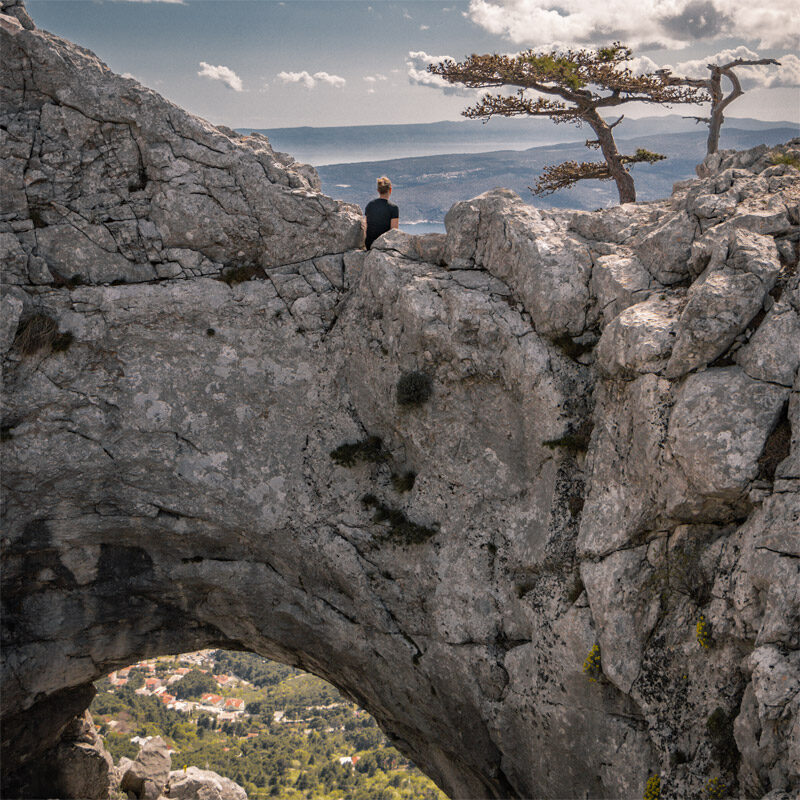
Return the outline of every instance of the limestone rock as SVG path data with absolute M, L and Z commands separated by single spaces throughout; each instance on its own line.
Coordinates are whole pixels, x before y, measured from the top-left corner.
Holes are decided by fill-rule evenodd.
M 800 377 L 797 373 L 797 180 L 771 162 L 800 143 L 709 158 L 700 181 L 683 182 L 668 200 L 590 213 L 538 211 L 502 189 L 451 209 L 445 238 L 391 233 L 371 251 L 360 250 L 361 214 L 318 194 L 313 174 L 257 138 L 211 127 L 132 82 L 114 76 L 91 54 L 4 14 L 0 231 L 3 250 L 3 608 L 3 795 L 31 796 L 30 775 L 51 776 L 44 768 L 75 716 L 88 706 L 98 676 L 144 657 L 217 646 L 249 650 L 313 671 L 370 710 L 395 744 L 455 798 L 641 797 L 650 774 L 686 797 L 702 796 L 710 773 L 743 796 L 797 794 L 799 710 L 786 685 L 798 680 L 800 480 Z M 683 308 L 717 274 L 747 282 L 767 316 L 741 309 L 725 331 L 704 324 L 702 302 Z M 168 779 L 168 754 L 120 765 L 138 796 L 157 796 Z M 22 348 L 14 333 L 36 313 L 64 335 L 58 347 Z M 691 344 L 693 374 L 668 375 L 664 365 L 681 337 Z M 739 743 L 738 769 L 709 737 L 707 722 L 719 707 L 724 742 Z M 735 328 L 731 367 L 707 366 Z M 595 682 L 582 669 L 595 643 L 602 654 Z M 80 235 L 90 244 L 70 258 L 62 245 Z M 411 491 L 398 491 L 397 475 L 416 474 Z M 347 443 L 355 461 L 332 457 Z M 75 169 L 79 152 L 92 155 L 84 170 Z M 378 436 L 381 450 L 357 445 Z
M 345 251 L 361 243 L 361 210 L 319 195 L 319 181 L 313 169 L 275 153 L 264 136 L 247 137 L 217 128 L 185 112 L 139 84 L 116 76 L 94 55 L 42 30 L 27 30 L 15 36 L 2 31 L 4 57 L 0 75 L 6 94 L 2 119 L 5 135 L 2 141 L 4 191 L 1 212 L 32 223 L 28 236 L 18 238 L 24 255 L 43 259 L 50 271 L 68 280 L 76 275 L 90 283 L 137 282 L 193 275 L 188 266 L 177 274 L 171 250 L 180 249 L 216 265 L 217 274 L 226 265 L 271 267 Z M 19 3 L 8 6 L 9 13 L 24 14 Z M 23 268 L 16 282 L 29 282 Z
M 591 260 L 588 249 L 578 239 L 557 231 L 555 226 L 511 191 L 503 189 L 489 192 L 468 202 L 455 204 L 445 217 L 448 235 L 444 261 L 454 267 L 474 266 L 485 269 L 493 275 L 506 282 L 531 316 L 538 332 L 550 336 L 580 336 L 594 318 L 588 285 L 591 274 Z
M 696 233 L 695 224 L 685 211 L 677 211 L 668 217 L 660 219 L 656 226 L 646 233 L 640 234 L 631 242 L 634 251 L 653 277 L 662 284 L 669 285 L 677 283 L 685 279 L 689 275 L 688 262 L 691 251 L 691 245 Z
M 683 469 L 693 490 L 704 497 L 735 500 L 758 473 L 757 461 L 789 395 L 788 389 L 755 381 L 736 366 L 711 370 L 688 377 L 679 393 L 670 417 L 669 447 Z
M 592 272 L 592 290 L 595 295 L 605 323 L 609 323 L 628 307 L 647 299 L 653 284 L 653 279 L 637 258 L 618 254 L 612 254 L 596 258 Z
M 617 377 L 648 373 L 659 373 L 666 367 L 678 334 L 679 320 L 685 300 L 678 296 L 661 295 L 628 307 L 606 327 L 597 346 L 596 352 L 598 364 L 609 376 Z
M 233 781 L 209 770 L 203 770 L 193 766 L 185 770 L 172 771 L 169 775 L 168 793 L 169 799 L 182 800 L 247 800 L 247 795 L 243 788 Z
M 157 800 L 162 795 L 170 777 L 171 757 L 166 745 L 161 737 L 154 737 L 145 743 L 141 748 L 135 760 L 125 765 L 125 770 L 120 776 L 120 789 L 125 792 L 132 793 L 140 800 Z
M 748 342 L 736 355 L 736 361 L 751 378 L 791 386 L 800 364 L 800 293 L 795 279 L 793 288 L 786 291 L 781 299 L 774 304 Z

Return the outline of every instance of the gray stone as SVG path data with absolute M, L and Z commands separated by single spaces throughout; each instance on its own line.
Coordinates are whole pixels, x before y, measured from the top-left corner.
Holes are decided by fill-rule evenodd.
M 389 234 L 384 247 L 361 251 L 361 212 L 317 194 L 312 175 L 257 136 L 244 137 L 193 118 L 132 81 L 120 80 L 88 52 L 15 23 L 3 37 L 2 75 L 10 101 L 2 110 L 3 232 L 15 236 L 10 251 L 71 265 L 63 244 L 92 236 L 99 262 L 85 257 L 87 280 L 110 278 L 107 255 L 118 257 L 123 285 L 35 285 L 14 269 L 7 272 L 2 334 L 8 344 L 21 314 L 45 313 L 76 338 L 65 353 L 6 351 L 3 363 L 3 725 L 3 796 L 45 761 L 103 673 L 148 656 L 221 646 L 257 652 L 327 677 L 372 712 L 397 746 L 454 797 L 642 797 L 647 776 L 658 772 L 676 796 L 700 797 L 715 762 L 705 723 L 718 706 L 736 718 L 742 793 L 798 791 L 797 701 L 782 688 L 797 679 L 800 497 L 800 377 L 787 382 L 793 355 L 771 360 L 763 352 L 793 332 L 786 316 L 799 310 L 789 262 L 762 306 L 770 313 L 747 344 L 748 328 L 736 335 L 742 366 L 665 378 L 671 330 L 688 335 L 678 304 L 720 271 L 768 288 L 776 277 L 773 235 L 736 227 L 764 198 L 766 214 L 797 203 L 788 173 L 770 172 L 777 147 L 709 159 L 704 181 L 683 183 L 670 200 L 588 214 L 538 211 L 503 189 L 455 206 L 448 216 L 446 238 Z M 330 452 L 371 435 L 380 436 L 387 459 L 342 467 Z M 138 796 L 156 797 L 164 788 L 166 758 L 152 768 L 124 762 Z M 432 391 L 424 403 L 398 404 L 398 389 L 413 373 L 426 375 Z M 731 217 L 693 216 L 717 208 L 711 194 L 737 198 Z M 589 682 L 582 665 L 596 642 L 603 658 L 597 682 Z M 361 501 L 370 493 L 398 513 L 382 522 Z M 411 492 L 397 492 L 391 476 L 410 470 L 418 475 Z M 700 612 L 714 631 L 707 649 L 695 637 Z M 214 278 L 223 266 L 248 280 L 231 286 Z M 114 159 L 96 149 L 101 123 Z M 697 285 L 665 289 L 661 279 Z M 92 165 L 73 169 L 84 150 Z
M 679 319 L 683 320 L 681 310 L 685 304 L 685 299 L 679 296 L 661 294 L 627 308 L 606 327 L 597 346 L 596 353 L 598 366 L 608 375 L 614 377 L 632 377 L 638 374 L 662 372 L 666 367 L 675 343 L 679 328 Z
M 4 294 L 0 300 L 0 355 L 6 355 L 14 340 L 23 306 L 22 300 L 9 294 Z
M 761 383 L 750 378 L 738 366 L 711 370 L 688 377 L 678 395 L 670 419 L 668 445 L 685 473 L 692 490 L 703 496 L 733 500 L 740 496 L 748 483 L 755 478 L 758 471 L 757 460 L 763 450 L 767 437 L 774 427 L 789 391 L 778 386 Z
M 170 777 L 171 757 L 166 745 L 161 737 L 154 737 L 143 744 L 135 760 L 126 765 L 126 769 L 120 777 L 120 789 L 125 792 L 131 792 L 140 800 L 156 800 L 162 795 Z
M 758 380 L 782 384 L 788 387 L 793 384 L 800 361 L 800 314 L 788 301 L 780 301 L 775 303 L 746 345 L 737 352 L 736 361 L 749 376 Z
M 537 331 L 548 336 L 580 336 L 594 319 L 588 284 L 591 276 L 591 259 L 587 248 L 578 240 L 555 230 L 554 226 L 512 192 L 504 189 L 486 193 L 471 201 L 455 204 L 446 217 L 447 237 L 445 260 L 451 267 L 460 268 L 474 266 L 484 269 L 507 284 L 532 318 Z
M 169 776 L 168 795 L 170 799 L 181 800 L 247 800 L 247 795 L 243 788 L 231 780 L 209 770 L 203 770 L 193 766 L 184 770 L 172 771 Z
M 646 299 L 655 283 L 650 274 L 636 258 L 624 255 L 614 254 L 596 258 L 592 272 L 592 290 L 596 297 L 599 308 L 602 313 L 604 323 L 608 323 L 615 319 L 624 309 Z
M 637 236 L 630 241 L 634 251 L 653 277 L 662 285 L 670 285 L 684 280 L 689 274 L 688 261 L 691 254 L 691 246 L 696 234 L 695 224 L 686 212 L 679 211 L 661 220 L 651 231 Z

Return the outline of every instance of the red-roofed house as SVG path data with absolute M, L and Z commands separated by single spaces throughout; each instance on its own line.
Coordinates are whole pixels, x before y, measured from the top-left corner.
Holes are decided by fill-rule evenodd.
M 166 705 L 175 701 L 175 697 L 166 693 L 162 693 L 160 696 L 161 701 Z
M 244 701 L 239 698 L 227 698 L 225 701 L 225 710 L 242 710 L 244 706 Z
M 149 678 L 145 680 L 145 685 L 147 689 L 152 690 L 161 687 L 162 683 L 161 679 L 155 678 Z
M 202 702 L 211 705 L 216 705 L 214 706 L 222 705 L 223 699 L 220 695 L 208 693 L 204 693 L 201 697 Z

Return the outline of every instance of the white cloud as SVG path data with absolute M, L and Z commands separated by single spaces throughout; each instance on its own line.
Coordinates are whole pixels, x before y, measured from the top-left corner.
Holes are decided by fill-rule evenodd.
M 243 87 L 242 80 L 237 76 L 235 72 L 228 67 L 222 65 L 214 66 L 204 62 L 200 62 L 201 69 L 197 74 L 203 77 L 207 77 L 214 80 L 219 80 L 237 92 L 243 92 Z
M 734 72 L 739 78 L 743 89 L 793 87 L 800 86 L 800 58 L 792 54 L 787 54 L 775 59 L 780 62 L 780 66 L 772 65 L 738 66 Z M 755 60 L 761 57 L 743 45 L 736 48 L 724 50 L 704 58 L 685 61 L 678 64 L 674 68 L 670 67 L 675 74 L 695 78 L 709 78 L 708 64 L 724 64 L 737 59 Z
M 429 30 L 430 26 L 425 24 L 421 24 L 418 28 L 422 31 Z
M 641 75 L 661 69 L 661 66 L 648 57 L 646 56 L 639 56 L 633 58 L 626 62 L 624 62 L 624 66 L 628 68 L 636 75 Z
M 403 18 L 407 20 L 413 20 L 413 18 L 408 11 L 409 10 L 404 9 L 403 12 Z
M 345 78 L 322 71 L 317 72 L 312 75 L 308 71 L 304 70 L 300 72 L 291 72 L 283 71 L 277 74 L 277 78 L 285 83 L 300 83 L 308 89 L 312 89 L 316 87 L 318 83 L 325 83 L 336 88 L 341 88 L 345 86 L 346 82 Z
M 631 46 L 651 49 L 684 47 L 696 40 L 730 36 L 757 42 L 761 48 L 783 47 L 797 49 L 800 45 L 800 37 L 795 0 L 769 0 L 767 4 L 747 0 L 640 0 L 635 4 L 627 0 L 606 0 L 600 4 L 595 0 L 471 0 L 468 13 L 471 20 L 492 33 L 505 36 L 514 42 L 540 48 L 555 46 L 596 45 L 620 40 Z
M 427 71 L 427 65 L 452 58 L 445 55 L 436 56 L 430 55 L 422 51 L 409 51 L 406 61 L 407 73 L 409 81 L 412 85 L 419 85 L 442 90 L 446 94 L 474 97 L 477 91 L 449 83 L 439 75 L 435 75 Z

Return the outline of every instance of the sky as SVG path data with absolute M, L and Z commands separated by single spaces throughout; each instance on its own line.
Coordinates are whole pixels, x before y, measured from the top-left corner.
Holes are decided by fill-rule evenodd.
M 445 56 L 460 60 L 472 53 L 513 53 L 528 48 L 601 46 L 620 39 L 634 48 L 638 66 L 652 68 L 668 65 L 683 74 L 703 75 L 710 56 L 778 59 L 782 66 L 740 69 L 746 94 L 730 106 L 727 116 L 800 122 L 800 24 L 794 0 L 468 0 L 447 3 L 435 0 L 94 0 L 27 0 L 27 9 L 38 26 L 91 49 L 116 72 L 130 76 L 212 123 L 241 128 L 418 123 L 460 119 L 460 112 L 479 95 L 447 84 L 426 71 L 426 65 Z M 665 112 L 655 106 L 625 107 L 625 114 L 635 117 Z M 698 113 L 679 106 L 670 113 Z

